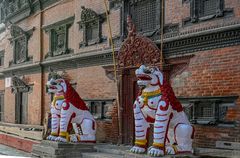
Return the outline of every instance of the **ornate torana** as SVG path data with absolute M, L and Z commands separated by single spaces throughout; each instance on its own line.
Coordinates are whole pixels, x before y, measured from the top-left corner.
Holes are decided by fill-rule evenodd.
M 84 41 L 80 42 L 80 47 L 83 47 L 89 45 L 95 44 L 101 42 L 101 23 L 103 20 L 103 18 L 94 11 L 92 9 L 86 8 L 83 6 L 80 8 L 82 9 L 81 14 L 81 20 L 79 23 L 79 27 L 83 32 L 83 40 Z
M 83 6 L 81 6 L 82 11 L 81 14 L 81 21 L 82 23 L 86 23 L 94 21 L 99 18 L 98 14 L 94 11 L 92 9 L 86 8 Z
M 131 19 L 129 15 L 127 19 L 128 29 L 128 36 L 126 40 L 123 43 L 119 51 L 118 58 L 118 66 L 121 67 L 132 67 L 139 66 L 143 64 L 154 65 L 159 62 L 160 58 L 160 52 L 159 48 L 155 45 L 153 41 L 152 41 L 148 38 L 140 35 L 136 33 L 136 28 Z
M 29 90 L 29 86 L 23 81 L 24 80 L 19 77 L 15 75 L 13 75 L 12 80 L 12 84 L 11 89 L 12 87 L 12 93 L 24 92 L 28 92 Z

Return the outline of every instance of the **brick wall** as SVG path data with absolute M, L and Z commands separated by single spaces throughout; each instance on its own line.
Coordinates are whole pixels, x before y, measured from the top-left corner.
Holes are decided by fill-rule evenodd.
M 176 96 L 192 97 L 193 96 L 230 96 L 235 95 L 240 96 L 240 68 L 239 64 L 240 58 L 240 46 L 235 46 L 207 51 L 198 52 L 191 60 L 186 70 L 176 76 L 171 80 Z M 195 145 L 203 147 L 215 147 L 215 140 L 234 141 L 240 141 L 239 133 L 236 131 L 239 131 L 240 111 L 240 98 L 237 99 L 236 106 L 228 109 L 226 117 L 226 120 L 231 121 L 238 121 L 237 127 L 231 128 L 212 126 L 207 125 L 203 126 L 199 125 L 196 126 Z

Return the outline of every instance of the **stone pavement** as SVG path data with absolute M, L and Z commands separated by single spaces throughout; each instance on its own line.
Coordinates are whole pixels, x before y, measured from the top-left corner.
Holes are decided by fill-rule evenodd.
M 22 158 L 31 157 L 31 154 L 29 153 L 23 152 L 25 151 L 18 150 L 14 148 L 0 144 L 0 158 Z

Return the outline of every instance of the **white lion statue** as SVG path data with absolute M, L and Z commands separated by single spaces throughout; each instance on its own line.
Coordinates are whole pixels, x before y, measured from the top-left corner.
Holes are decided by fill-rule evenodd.
M 143 153 L 147 151 L 147 134 L 151 123 L 154 125 L 153 142 L 152 146 L 148 148 L 148 154 L 151 156 L 161 156 L 166 154 L 193 153 L 192 142 L 194 132 L 194 128 L 190 124 L 186 115 L 183 110 L 183 108 L 179 101 L 177 100 L 171 87 L 164 79 L 163 74 L 159 69 L 155 67 L 151 68 L 142 65 L 135 72 L 138 79 L 137 84 L 143 88 L 140 95 L 137 98 L 133 106 L 134 110 L 135 128 L 135 144 L 130 151 L 134 153 Z M 174 130 L 174 142 L 168 142 L 168 133 L 170 127 Z
M 96 136 L 96 123 L 93 116 L 89 111 L 87 106 L 67 80 L 63 79 L 64 78 L 51 70 L 49 76 L 48 82 L 47 83 L 48 91 L 55 94 L 52 102 L 51 109 L 52 120 L 51 121 L 51 134 L 47 138 L 48 140 L 64 142 L 72 141 L 73 142 L 90 142 L 95 143 L 96 141 L 95 134 Z M 70 135 L 69 133 L 73 126 L 75 134 Z M 78 125 L 82 132 L 78 132 Z

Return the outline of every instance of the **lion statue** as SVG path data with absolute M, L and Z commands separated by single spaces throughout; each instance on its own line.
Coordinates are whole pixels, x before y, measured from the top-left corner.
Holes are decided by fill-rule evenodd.
M 51 134 L 47 138 L 48 140 L 64 142 L 70 142 L 68 141 L 77 142 L 90 142 L 95 143 L 96 141 L 95 134 L 96 136 L 96 123 L 93 116 L 89 111 L 87 106 L 74 89 L 71 85 L 68 80 L 64 79 L 62 76 L 51 70 L 50 71 L 47 83 L 48 92 L 54 93 L 54 97 L 51 106 L 51 113 L 52 117 L 51 122 Z M 71 135 L 69 134 L 72 128 L 74 129 L 75 133 Z M 79 128 L 81 131 L 80 133 Z
M 131 152 L 136 153 L 142 153 L 146 152 L 147 148 L 147 133 L 151 123 L 154 127 L 153 136 L 153 142 L 152 146 L 148 148 L 148 154 L 151 156 L 161 156 L 166 154 L 193 153 L 192 142 L 194 132 L 194 128 L 190 124 L 181 104 L 176 98 L 174 93 L 170 85 L 165 81 L 163 77 L 163 73 L 156 67 L 150 68 L 143 65 L 136 70 L 135 74 L 138 79 L 137 83 L 142 89 L 141 93 L 135 101 L 133 106 L 134 110 L 135 128 L 135 144 L 130 150 Z M 174 130 L 174 142 L 169 142 L 168 136 L 170 127 Z

